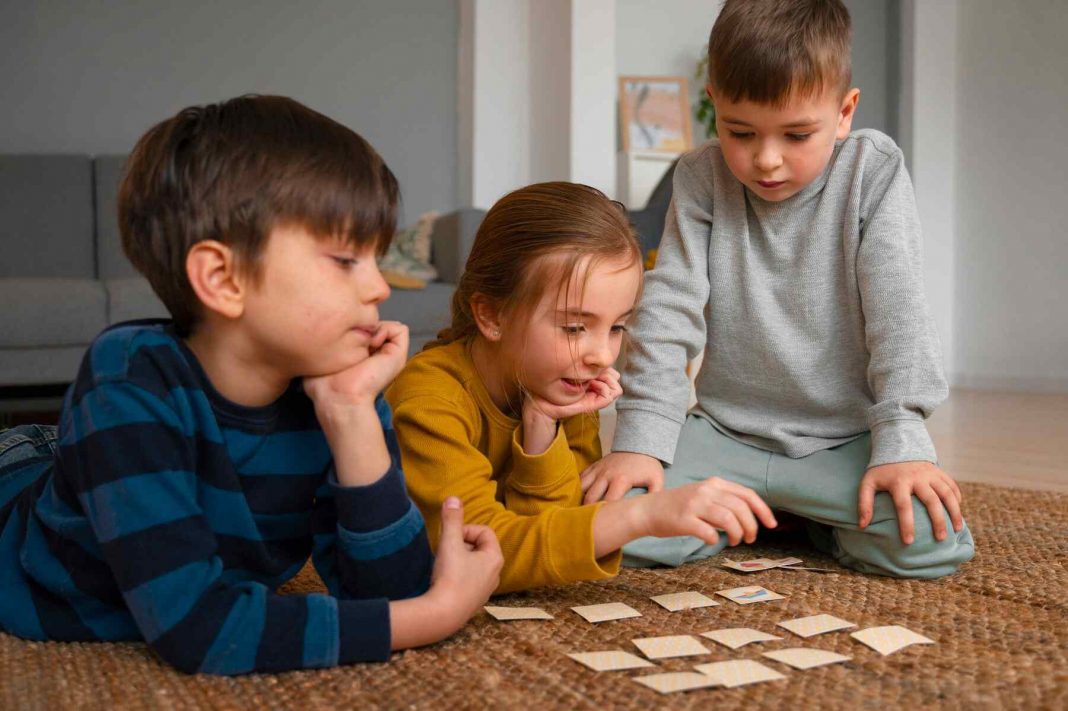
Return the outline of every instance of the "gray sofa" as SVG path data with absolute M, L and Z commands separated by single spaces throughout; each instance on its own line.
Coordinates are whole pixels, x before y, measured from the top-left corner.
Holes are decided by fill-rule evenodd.
M 115 196 L 125 156 L 51 155 L 5 155 L 0 155 L 0 323 L 0 391 L 72 382 L 87 344 L 106 326 L 131 319 L 166 316 L 166 312 L 144 279 L 137 274 L 122 253 L 117 225 Z M 441 278 L 423 290 L 396 290 L 381 309 L 383 318 L 401 320 L 411 328 L 413 353 L 448 322 L 451 296 L 483 214 L 480 210 L 466 209 L 439 217 L 432 235 L 432 258 Z

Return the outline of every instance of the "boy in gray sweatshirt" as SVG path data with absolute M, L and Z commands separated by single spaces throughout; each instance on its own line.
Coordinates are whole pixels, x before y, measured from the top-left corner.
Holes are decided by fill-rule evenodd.
M 849 131 L 860 91 L 851 87 L 849 13 L 839 0 L 727 0 L 711 32 L 707 91 L 716 105 L 718 137 L 679 159 L 674 178 L 674 192 L 655 268 L 649 275 L 632 331 L 612 453 L 582 473 L 587 502 L 682 485 L 716 476 L 754 489 L 772 508 L 801 516 L 814 543 L 850 568 L 883 575 L 932 578 L 949 574 L 974 555 L 973 539 L 961 516 L 961 490 L 939 466 L 924 420 L 947 395 L 938 342 L 924 295 L 919 223 L 912 188 L 900 150 L 890 138 L 874 130 Z M 633 565 L 678 564 L 715 555 L 727 544 L 680 537 L 639 539 L 624 548 L 625 562 Z M 689 383 L 684 366 L 703 349 L 704 359 L 696 379 L 697 406 L 687 414 Z M 750 512 L 737 512 L 742 530 L 726 532 L 732 540 L 754 540 L 757 525 Z

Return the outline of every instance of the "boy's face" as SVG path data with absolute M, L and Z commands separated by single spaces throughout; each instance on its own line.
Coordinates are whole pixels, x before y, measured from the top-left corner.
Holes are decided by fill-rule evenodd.
M 558 294 L 550 288 L 531 314 L 529 325 L 518 334 L 508 351 L 515 353 L 513 366 L 518 373 L 523 387 L 538 397 L 557 405 L 571 404 L 584 397 L 590 381 L 600 375 L 614 363 L 619 354 L 626 323 L 634 308 L 640 283 L 641 267 L 636 261 L 600 261 L 587 273 L 584 294 L 579 279 L 588 269 L 588 259 L 579 264 L 566 292 Z
M 724 157 L 733 175 L 759 197 L 774 202 L 784 200 L 794 195 L 822 174 L 830 159 L 836 141 L 848 137 L 860 90 L 852 89 L 840 100 L 837 90 L 828 90 L 819 95 L 791 98 L 783 108 L 749 101 L 731 101 L 717 95 L 711 87 L 706 87 L 716 109 L 717 130 Z
M 259 279 L 250 286 L 246 299 L 243 320 L 257 348 L 257 355 L 273 370 L 289 377 L 324 375 L 339 372 L 364 360 L 369 356 L 368 345 L 379 324 L 378 304 L 389 296 L 390 290 L 378 269 L 373 244 L 358 248 L 339 239 L 319 239 L 301 226 L 285 226 L 272 229 L 261 258 Z

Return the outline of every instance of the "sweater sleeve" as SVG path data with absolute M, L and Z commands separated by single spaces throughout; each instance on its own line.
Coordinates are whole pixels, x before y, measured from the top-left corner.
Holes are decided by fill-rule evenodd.
M 912 187 L 901 154 L 898 149 L 885 163 L 874 179 L 869 208 L 861 228 L 861 240 L 857 258 L 857 272 L 865 322 L 865 338 L 870 357 L 867 376 L 875 404 L 868 410 L 868 423 L 872 433 L 872 453 L 869 466 L 913 460 L 936 462 L 936 454 L 924 421 L 945 398 L 948 391 L 942 368 L 937 334 L 925 299 L 920 228 Z
M 495 531 L 505 557 L 498 593 L 553 584 L 605 578 L 617 573 L 621 554 L 617 552 L 600 560 L 594 558 L 593 519 L 600 505 L 580 506 L 579 460 L 568 443 L 566 429 L 561 427 L 551 447 L 543 455 L 526 456 L 513 438 L 513 470 L 495 478 L 492 463 L 477 447 L 474 414 L 441 397 L 423 394 L 395 403 L 396 425 L 410 494 L 423 513 L 432 545 L 438 545 L 441 503 L 449 496 L 458 496 L 464 503 L 465 522 L 487 525 Z M 592 445 L 585 441 L 577 447 L 584 462 Z M 596 427 L 590 427 L 591 437 L 596 437 Z
M 263 584 L 227 574 L 219 554 L 221 546 L 256 540 L 255 524 L 240 492 L 225 487 L 213 474 L 212 460 L 225 455 L 225 445 L 198 431 L 192 412 L 201 405 L 194 398 L 177 404 L 126 381 L 99 384 L 71 405 L 63 425 L 62 462 L 131 615 L 150 648 L 168 663 L 187 673 L 235 674 L 331 666 L 340 662 L 387 659 L 391 651 L 388 600 L 380 599 L 340 600 L 327 595 L 279 596 Z M 226 523 L 227 531 L 214 531 L 207 518 L 210 511 Z
M 687 363 L 703 349 L 708 336 L 704 312 L 709 297 L 708 256 L 712 216 L 706 195 L 711 195 L 711 187 L 702 184 L 711 178 L 697 177 L 683 157 L 678 163 L 673 180 L 673 193 L 655 267 L 648 275 L 632 331 L 622 381 L 624 393 L 617 403 L 618 418 L 612 450 L 647 454 L 670 464 L 683 425 L 690 394 L 690 382 L 685 371 Z
M 316 498 L 313 560 L 316 568 L 331 594 L 342 599 L 405 599 L 423 594 L 429 587 L 433 561 L 422 516 L 407 494 L 390 408 L 383 397 L 379 396 L 376 406 L 391 460 L 390 468 L 377 482 L 364 486 L 341 486 L 332 467 Z

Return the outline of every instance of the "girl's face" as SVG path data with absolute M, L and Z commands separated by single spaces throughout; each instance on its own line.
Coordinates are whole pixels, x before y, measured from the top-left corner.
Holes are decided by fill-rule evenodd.
M 627 320 L 635 308 L 641 277 L 641 265 L 633 260 L 599 261 L 590 270 L 588 258 L 580 262 L 567 287 L 559 293 L 549 288 L 532 312 L 529 324 L 509 329 L 506 324 L 503 351 L 523 387 L 532 394 L 556 405 L 572 404 L 583 397 L 591 381 L 612 365 L 618 357 Z M 584 290 L 582 279 L 589 269 Z

